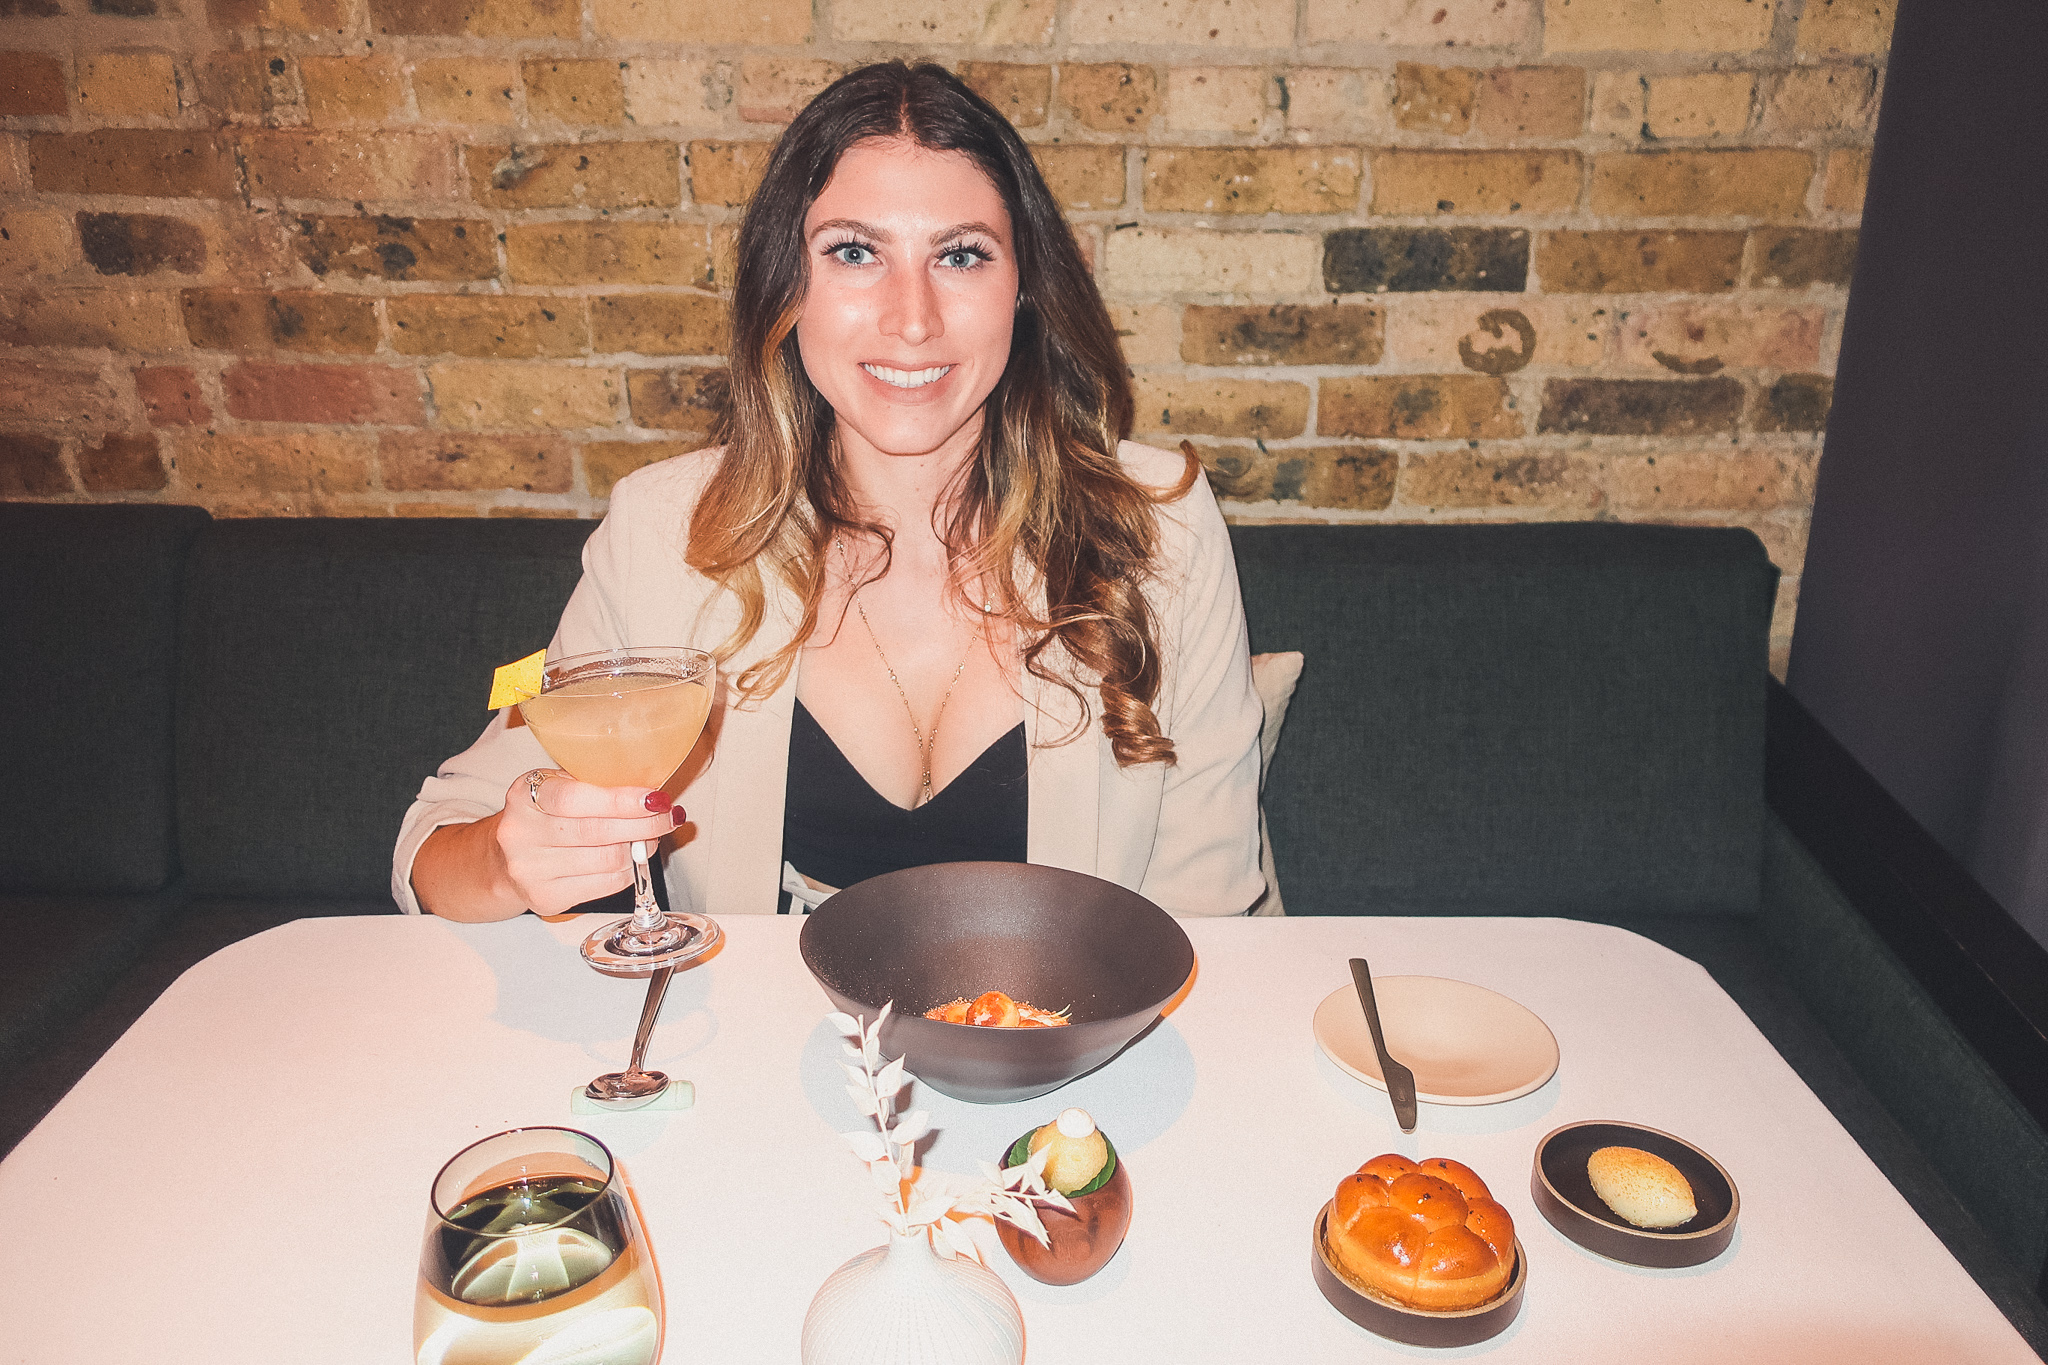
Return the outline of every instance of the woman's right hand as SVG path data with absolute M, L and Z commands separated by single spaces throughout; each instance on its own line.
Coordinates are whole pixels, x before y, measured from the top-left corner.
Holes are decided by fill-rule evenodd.
M 525 907 L 543 914 L 559 913 L 633 885 L 630 845 L 637 840 L 651 845 L 685 821 L 686 813 L 663 790 L 601 787 L 579 781 L 559 770 L 546 769 L 523 775 L 510 784 L 493 836 L 507 883 Z

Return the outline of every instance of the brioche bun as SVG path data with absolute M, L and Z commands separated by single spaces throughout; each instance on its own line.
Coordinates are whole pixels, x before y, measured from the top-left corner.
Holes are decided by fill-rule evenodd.
M 1674 1228 L 1692 1220 L 1698 1214 L 1693 1191 L 1683 1174 L 1669 1162 L 1649 1152 L 1630 1147 L 1612 1146 L 1595 1150 L 1588 1160 L 1588 1176 L 1594 1192 L 1615 1214 L 1637 1227 L 1656 1230 Z
M 1465 1165 L 1445 1158 L 1429 1158 L 1419 1163 L 1389 1153 L 1372 1159 L 1338 1184 L 1326 1233 L 1330 1252 L 1345 1273 L 1370 1290 L 1405 1306 L 1438 1311 L 1470 1309 L 1486 1303 L 1506 1289 L 1515 1265 L 1515 1233 L 1510 1214 L 1492 1198 L 1486 1184 Z

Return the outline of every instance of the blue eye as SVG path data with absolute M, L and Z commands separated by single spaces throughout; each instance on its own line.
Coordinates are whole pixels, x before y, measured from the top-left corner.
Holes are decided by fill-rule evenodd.
M 971 269 L 994 258 L 988 253 L 977 247 L 961 245 L 949 248 L 941 253 L 939 259 L 942 265 L 952 269 Z
M 848 265 L 857 266 L 868 264 L 874 259 L 872 250 L 865 245 L 855 242 L 844 242 L 829 248 L 827 254 Z

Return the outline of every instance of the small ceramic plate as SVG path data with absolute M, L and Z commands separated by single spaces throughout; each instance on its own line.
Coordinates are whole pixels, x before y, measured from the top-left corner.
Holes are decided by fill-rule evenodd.
M 1465 1107 L 1509 1101 L 1539 1089 L 1555 1072 L 1560 1061 L 1557 1040 L 1539 1017 L 1512 999 L 1473 984 L 1427 976 L 1375 977 L 1374 991 L 1389 1052 L 1413 1072 L 1420 1101 Z M 1320 1048 L 1341 1070 L 1381 1090 L 1387 1089 L 1355 989 L 1347 984 L 1323 1000 L 1313 1015 L 1313 1033 Z
M 1739 1195 L 1729 1174 L 1709 1154 L 1676 1136 L 1642 1126 L 1618 1122 L 1590 1121 L 1565 1125 L 1551 1132 L 1537 1146 L 1532 1166 L 1531 1195 L 1540 1212 L 1560 1232 L 1586 1249 L 1615 1260 L 1646 1267 L 1675 1268 L 1701 1264 L 1721 1254 L 1732 1243 L 1740 1207 Z M 1634 1147 L 1660 1157 L 1674 1165 L 1692 1187 L 1697 1213 L 1689 1223 L 1667 1230 L 1641 1229 L 1616 1216 L 1593 1191 L 1586 1166 L 1593 1151 L 1610 1146 Z

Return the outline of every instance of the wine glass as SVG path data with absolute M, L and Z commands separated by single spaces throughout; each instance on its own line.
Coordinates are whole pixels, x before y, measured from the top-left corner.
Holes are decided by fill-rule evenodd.
M 659 1356 L 664 1320 L 660 1283 L 634 1209 L 608 1149 L 594 1137 L 568 1128 L 534 1127 L 500 1133 L 467 1147 L 448 1162 L 433 1182 L 413 1317 L 415 1365 L 508 1365 L 537 1359 L 601 1361 L 608 1365 L 653 1365 Z
M 579 780 L 601 786 L 661 787 L 689 755 L 707 719 L 714 686 L 713 660 L 704 651 L 678 647 L 635 647 L 581 654 L 547 662 L 540 693 L 519 706 L 526 723 L 557 765 Z M 646 842 L 632 844 L 635 896 L 634 915 L 596 930 L 582 943 L 582 955 L 595 967 L 611 975 L 645 976 L 708 952 L 722 936 L 716 923 L 703 915 L 661 910 L 653 897 Z

